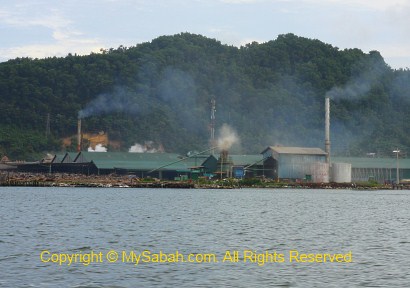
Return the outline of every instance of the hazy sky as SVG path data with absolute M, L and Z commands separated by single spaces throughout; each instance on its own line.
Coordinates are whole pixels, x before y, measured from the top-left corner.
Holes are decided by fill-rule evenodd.
M 171 35 L 183 32 L 195 33 L 219 40 L 223 43 L 238 46 L 254 41 L 263 42 L 276 39 L 279 34 L 292 33 L 301 36 L 320 40 L 340 48 L 358 48 L 366 52 L 377 49 L 392 68 L 410 68 L 410 0 L 0 0 L 0 62 L 17 57 L 42 58 L 52 56 L 65 56 L 69 53 L 86 54 L 97 52 L 102 48 L 116 48 L 121 45 L 130 46 L 149 41 L 161 35 Z

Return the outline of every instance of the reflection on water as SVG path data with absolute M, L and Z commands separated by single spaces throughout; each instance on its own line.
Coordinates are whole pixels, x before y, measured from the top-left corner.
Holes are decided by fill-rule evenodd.
M 0 287 L 190 287 L 270 287 L 407 287 L 410 279 L 410 191 L 287 190 L 258 189 L 222 190 L 120 189 L 52 188 L 0 188 Z M 120 261 L 122 251 L 139 253 L 145 250 L 155 253 L 179 253 L 183 255 L 215 254 L 219 263 L 141 263 L 137 265 Z M 335 254 L 352 252 L 353 263 L 289 263 L 289 250 L 296 250 L 300 253 Z M 86 266 L 79 262 L 69 265 L 40 261 L 40 253 L 45 250 L 58 254 L 72 254 L 102 253 L 104 261 Z M 285 259 L 282 263 L 253 263 L 248 259 L 245 264 L 244 250 L 248 253 L 274 253 L 283 254 Z M 227 251 L 239 251 L 238 262 L 221 262 Z M 109 250 L 118 251 L 120 259 L 114 263 L 109 263 L 105 257 Z

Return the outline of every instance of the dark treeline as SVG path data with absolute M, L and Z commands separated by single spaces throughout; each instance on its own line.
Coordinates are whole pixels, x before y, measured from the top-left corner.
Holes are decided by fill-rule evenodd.
M 150 141 L 163 146 L 167 152 L 182 152 L 207 149 L 209 142 L 210 102 L 214 98 L 217 104 L 216 129 L 226 123 L 235 129 L 241 140 L 233 152 L 260 153 L 267 145 L 307 146 L 324 147 L 324 98 L 331 97 L 331 121 L 332 153 L 339 155 L 363 156 L 371 152 L 390 157 L 392 149 L 400 148 L 404 151 L 410 147 L 410 70 L 392 70 L 377 51 L 365 53 L 358 49 L 341 50 L 318 40 L 307 39 L 290 34 L 280 36 L 275 40 L 260 44 L 255 42 L 239 48 L 222 44 L 216 40 L 188 33 L 173 36 L 162 36 L 150 42 L 131 47 L 121 47 L 86 56 L 69 55 L 64 58 L 30 59 L 20 58 L 0 64 L 0 155 L 6 155 L 13 159 L 32 159 L 45 152 L 75 151 L 75 143 L 62 149 L 62 139 L 76 135 L 76 119 L 82 116 L 85 131 L 91 132 L 106 131 L 111 139 L 122 145 L 108 148 L 110 152 L 115 149 L 126 150 L 135 143 Z M 46 134 L 47 118 L 50 114 L 50 134 Z

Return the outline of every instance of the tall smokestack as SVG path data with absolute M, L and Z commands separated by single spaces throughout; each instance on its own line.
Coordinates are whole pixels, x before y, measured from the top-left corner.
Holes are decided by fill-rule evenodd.
M 81 137 L 82 139 L 81 134 L 81 118 L 78 118 L 77 136 L 77 152 L 80 152 L 81 150 Z
M 325 147 L 326 157 L 326 161 L 329 165 L 330 168 L 330 101 L 329 97 L 326 97 L 325 100 Z
M 210 143 L 211 147 L 213 147 L 215 146 L 215 117 L 216 107 L 216 103 L 215 99 L 212 99 L 211 102 L 211 115 L 210 132 Z M 211 149 L 211 154 L 214 154 L 215 152 L 216 151 L 212 148 Z

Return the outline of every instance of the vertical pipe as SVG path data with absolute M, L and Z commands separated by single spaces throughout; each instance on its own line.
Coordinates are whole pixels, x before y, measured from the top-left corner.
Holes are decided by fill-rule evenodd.
M 77 152 L 80 152 L 81 150 L 81 137 L 82 139 L 81 134 L 81 118 L 78 118 L 77 133 Z
M 398 185 L 400 184 L 399 169 L 399 155 L 400 151 L 398 148 L 392 152 L 395 153 L 396 153 L 396 184 Z
M 328 181 L 330 182 L 332 181 L 331 176 L 331 172 L 330 174 L 331 168 L 330 149 L 331 148 L 330 139 L 330 101 L 329 97 L 326 97 L 325 100 L 325 143 L 326 161 L 327 165 Z
M 396 157 L 397 155 L 396 162 L 396 166 L 397 164 L 396 169 L 397 181 L 397 185 L 401 184 L 400 183 L 399 170 L 399 152 L 400 152 L 397 148 L 397 150 Z
M 326 157 L 326 161 L 329 165 L 330 168 L 330 104 L 329 97 L 326 97 L 325 102 L 325 147 Z

